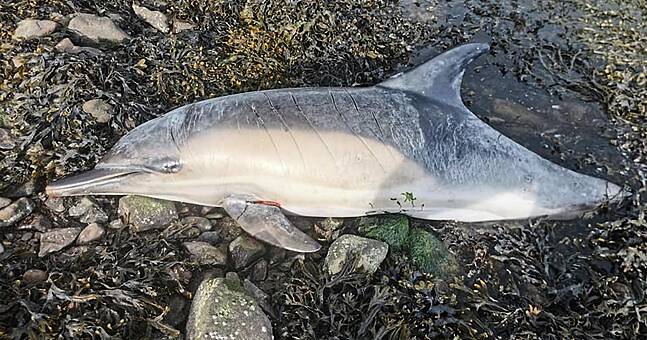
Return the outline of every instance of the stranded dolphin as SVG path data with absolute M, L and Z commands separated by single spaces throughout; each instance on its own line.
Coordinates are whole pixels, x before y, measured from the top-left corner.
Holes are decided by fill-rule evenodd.
M 349 217 L 377 213 L 400 213 L 417 218 L 435 220 L 481 221 L 519 219 L 542 216 L 554 217 L 593 209 L 609 199 L 622 196 L 620 187 L 604 180 L 576 173 L 543 159 L 485 124 L 463 105 L 460 95 L 460 85 L 466 64 L 490 49 L 486 44 L 467 44 L 448 51 L 408 72 L 397 75 L 375 86 L 356 88 L 299 88 L 270 90 L 230 95 L 186 105 L 141 125 L 126 134 L 91 171 L 58 181 L 46 188 L 49 194 L 59 196 L 96 194 L 109 195 L 134 194 L 224 208 L 251 235 L 276 246 L 303 252 L 317 251 L 320 245 L 288 222 L 283 212 L 316 217 Z

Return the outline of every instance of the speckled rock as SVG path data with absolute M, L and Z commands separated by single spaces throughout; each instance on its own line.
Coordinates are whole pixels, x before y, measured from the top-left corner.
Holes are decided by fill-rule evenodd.
M 66 208 L 64 204 L 64 200 L 62 198 L 58 198 L 48 197 L 46 201 L 45 200 L 45 205 L 52 211 L 57 213 L 61 213 L 65 211 L 67 209 Z
M 110 121 L 111 117 L 112 106 L 106 101 L 102 99 L 93 99 L 85 102 L 82 106 L 83 111 L 89 114 L 99 123 L 106 123 Z
M 121 219 L 117 219 L 112 221 L 108 224 L 108 226 L 111 230 L 112 229 L 118 230 L 124 228 L 125 226 Z
M 208 231 L 212 229 L 212 225 L 209 219 L 203 217 L 197 216 L 187 216 L 189 217 L 182 218 L 181 223 L 186 226 L 194 227 L 198 229 L 202 232 Z
M 29 269 L 23 274 L 22 278 L 23 282 L 28 283 L 36 283 L 45 281 L 48 277 L 48 273 L 46 271 L 38 269 Z
M 87 53 L 91 55 L 99 55 L 104 53 L 100 50 L 92 47 L 86 47 L 78 46 L 74 45 L 72 41 L 68 38 L 65 38 L 55 45 L 55 49 L 61 52 L 70 53 L 72 54 Z
M 200 285 L 194 297 L 186 327 L 186 339 L 190 340 L 197 339 L 238 339 L 242 340 L 253 339 L 258 340 L 273 339 L 270 321 L 258 305 L 253 297 L 242 287 L 238 276 L 229 272 L 225 278 L 212 278 L 204 280 Z
M 164 33 L 168 33 L 170 29 L 166 15 L 158 11 L 151 10 L 145 7 L 137 5 L 133 3 L 132 7 L 134 12 L 141 18 L 153 27 L 158 30 Z
M 0 128 L 0 149 L 5 150 L 9 150 L 13 149 L 16 145 L 17 141 L 15 137 L 10 131 L 6 129 Z
M 68 29 L 78 35 L 83 39 L 96 44 L 103 42 L 119 43 L 130 38 L 127 34 L 116 25 L 110 18 L 97 16 L 92 14 L 78 13 L 72 18 L 68 24 Z
M 0 209 L 1 209 L 11 204 L 11 199 L 3 197 L 0 197 Z
M 226 265 L 227 261 L 227 253 L 223 250 L 208 243 L 200 241 L 191 241 L 189 242 L 184 242 L 183 245 L 191 255 L 191 259 L 203 265 L 222 266 Z
M 12 37 L 15 40 L 26 40 L 46 36 L 54 32 L 57 28 L 58 24 L 56 22 L 49 20 L 45 20 L 25 19 L 18 22 L 17 27 Z
M 374 273 L 387 256 L 388 252 L 388 244 L 383 242 L 354 235 L 347 234 L 339 237 L 330 247 L 325 260 L 326 266 L 330 274 L 335 274 L 339 273 L 347 262 L 353 258 L 353 254 L 358 255 L 358 261 L 355 270 L 361 270 L 370 274 Z
M 80 222 L 87 223 L 104 223 L 108 222 L 108 216 L 102 208 L 92 199 L 88 197 L 82 197 L 76 204 L 69 208 L 68 212 L 69 216 L 74 217 L 78 217 Z
M 26 198 L 21 198 L 5 207 L 0 210 L 0 227 L 5 227 L 10 226 L 23 219 L 33 212 L 34 208 L 34 203 L 30 199 Z
M 102 226 L 97 223 L 91 223 L 82 230 L 77 239 L 77 244 L 82 245 L 87 244 L 100 239 L 104 236 L 105 230 Z
M 242 234 L 231 242 L 228 247 L 230 256 L 232 260 L 235 269 L 239 270 L 248 266 L 263 255 L 265 251 L 265 246 L 260 242 L 246 234 Z
M 188 22 L 176 20 L 173 23 L 173 30 L 172 28 L 173 33 L 180 33 L 180 32 L 193 29 L 196 26 Z
M 62 228 L 60 229 L 55 229 L 51 231 L 43 233 L 40 238 L 40 248 L 38 256 L 42 257 L 54 252 L 59 251 L 66 247 L 70 245 L 74 242 L 81 230 L 80 228 Z
M 139 196 L 130 195 L 120 198 L 119 203 L 119 213 L 125 223 L 128 224 L 133 232 L 139 232 L 154 229 L 164 228 L 178 220 L 178 214 L 174 202 Z

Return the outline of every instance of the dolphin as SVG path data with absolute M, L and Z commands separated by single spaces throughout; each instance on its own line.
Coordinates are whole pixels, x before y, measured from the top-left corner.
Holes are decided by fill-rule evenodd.
M 299 252 L 315 252 L 321 246 L 290 223 L 285 214 L 319 217 L 350 217 L 387 213 L 398 213 L 426 220 L 453 220 L 469 222 L 525 219 L 535 217 L 562 218 L 572 217 L 624 196 L 622 187 L 605 180 L 577 173 L 546 160 L 513 141 L 480 120 L 463 104 L 460 94 L 461 79 L 468 63 L 490 50 L 487 44 L 472 43 L 456 47 L 412 69 L 371 87 L 327 87 L 276 89 L 223 96 L 182 106 L 137 127 L 122 137 L 93 170 L 56 181 L 45 189 L 52 196 L 133 194 L 223 208 L 249 234 L 273 245 Z

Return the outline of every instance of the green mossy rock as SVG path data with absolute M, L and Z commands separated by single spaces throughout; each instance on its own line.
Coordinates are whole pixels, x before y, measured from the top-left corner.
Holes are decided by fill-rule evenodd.
M 389 244 L 390 248 L 397 251 L 403 250 L 406 246 L 410 231 L 408 217 L 401 215 L 382 215 L 384 216 L 366 217 L 362 217 L 359 222 L 359 229 L 362 234 L 367 237 L 383 241 Z
M 456 259 L 448 250 L 444 243 L 429 232 L 422 229 L 417 228 L 410 231 L 407 246 L 407 253 L 415 265 L 422 271 L 438 276 L 447 276 L 458 272 L 458 264 Z

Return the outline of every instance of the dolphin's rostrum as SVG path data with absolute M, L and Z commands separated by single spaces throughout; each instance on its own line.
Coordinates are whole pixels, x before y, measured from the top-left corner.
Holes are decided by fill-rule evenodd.
M 490 49 L 486 44 L 467 44 L 448 51 L 410 71 L 391 78 L 375 86 L 356 88 L 298 88 L 250 92 L 211 99 L 183 106 L 133 129 L 116 144 L 94 170 L 55 182 L 46 189 L 49 194 L 60 196 L 96 194 L 111 195 L 135 194 L 224 208 L 249 233 L 266 242 L 295 251 L 309 252 L 319 250 L 318 244 L 291 224 L 281 212 L 320 217 L 347 217 L 378 213 L 401 213 L 417 218 L 437 220 L 481 221 L 517 219 L 541 216 L 556 217 L 591 210 L 610 199 L 621 198 L 623 192 L 620 187 L 604 180 L 576 173 L 543 159 L 485 124 L 465 107 L 460 96 L 461 81 L 466 65 Z

